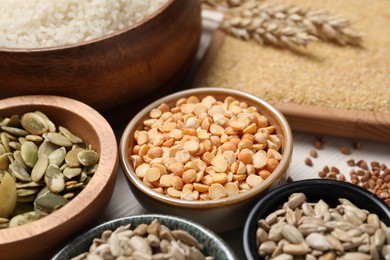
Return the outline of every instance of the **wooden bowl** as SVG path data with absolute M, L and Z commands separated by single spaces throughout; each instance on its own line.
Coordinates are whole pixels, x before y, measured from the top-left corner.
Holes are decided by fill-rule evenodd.
M 293 145 L 293 140 L 291 130 L 286 120 L 283 115 L 266 102 L 250 94 L 240 91 L 230 89 L 218 88 L 196 88 L 175 93 L 164 97 L 152 103 L 139 112 L 129 123 L 125 129 L 122 135 L 119 148 L 121 165 L 126 176 L 131 190 L 136 198 L 145 209 L 152 213 L 167 214 L 172 214 L 195 221 L 211 229 L 216 232 L 220 232 L 234 229 L 243 226 L 248 213 L 256 202 L 269 190 L 278 187 L 286 182 L 287 176 L 286 172 L 291 160 Z M 273 173 L 260 184 L 251 189 L 237 195 L 213 200 L 191 201 L 169 197 L 153 190 L 143 183 L 141 179 L 136 175 L 133 165 L 129 158 L 133 147 L 135 143 L 134 136 L 134 132 L 143 127 L 143 121 L 149 117 L 149 112 L 163 103 L 169 104 L 167 106 L 173 107 L 176 101 L 182 98 L 195 95 L 200 99 L 206 96 L 211 95 L 217 99 L 223 101 L 226 97 L 231 96 L 237 100 L 245 102 L 250 106 L 255 106 L 260 113 L 267 117 L 269 124 L 275 126 L 276 134 L 282 139 L 282 159 Z
M 99 165 L 91 180 L 79 194 L 63 207 L 47 216 L 28 224 L 6 229 L 0 229 L 0 259 L 48 259 L 72 237 L 75 233 L 89 224 L 104 212 L 112 195 L 116 179 L 118 160 L 117 144 L 114 133 L 107 121 L 95 110 L 83 103 L 72 99 L 56 96 L 32 96 L 16 97 L 0 100 L 0 117 L 8 117 L 12 115 L 39 110 L 46 114 L 57 126 L 61 125 L 67 128 L 72 132 L 82 138 L 85 144 L 91 144 L 94 150 L 100 154 Z
M 0 99 L 19 95 L 44 94 L 65 96 L 84 102 L 100 112 L 104 112 L 128 105 L 158 89 L 162 91 L 172 87 L 182 79 L 191 66 L 197 51 L 201 30 L 200 1 L 196 0 L 169 0 L 162 8 L 139 22 L 128 28 L 94 40 L 72 45 L 49 48 L 25 49 L 0 48 L 0 89 L 8 89 L 0 92 Z

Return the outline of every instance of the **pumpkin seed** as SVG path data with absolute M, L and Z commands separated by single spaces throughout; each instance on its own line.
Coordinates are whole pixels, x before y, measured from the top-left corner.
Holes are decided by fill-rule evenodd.
M 78 158 L 78 154 L 86 149 L 80 148 L 76 148 L 71 150 L 66 154 L 65 160 L 66 164 L 70 167 L 80 167 L 81 165 L 81 164 Z
M 4 153 L 0 155 L 0 169 L 4 170 L 8 168 L 10 163 L 9 157 L 7 153 Z
M 8 144 L 10 148 L 12 148 L 14 150 L 21 150 L 21 144 L 18 142 L 14 141 L 10 141 Z
M 28 171 L 29 169 L 29 168 L 25 163 L 22 157 L 21 151 L 19 150 L 15 151 L 14 150 L 13 157 L 21 166 Z
M 31 194 L 33 195 L 23 196 L 18 196 L 17 199 L 17 203 L 28 203 L 33 202 L 36 198 L 36 194 Z
M 6 149 L 4 147 L 2 143 L 0 143 L 0 155 L 6 153 Z
M 26 141 L 30 141 L 38 143 L 42 142 L 44 140 L 43 137 L 42 137 L 38 135 L 34 135 L 28 134 L 30 135 L 26 135 L 25 138 Z
M 10 216 L 15 208 L 16 204 L 17 196 L 16 184 L 14 178 L 8 174 L 6 174 L 2 179 L 1 183 L 0 184 L 0 217 L 5 217 L 5 218 Z
M 0 135 L 0 139 L 6 153 L 7 152 L 11 152 L 11 149 L 9 145 L 9 139 L 6 133 L 4 132 L 3 131 Z
M 76 168 L 66 167 L 63 171 L 64 176 L 69 179 L 71 179 L 81 174 L 82 170 L 81 168 Z
M 9 169 L 10 169 L 12 174 L 19 180 L 21 181 L 30 182 L 31 180 L 31 178 L 29 174 L 25 168 L 17 161 L 15 160 L 10 164 Z
M 83 140 L 79 137 L 75 135 L 66 128 L 61 126 L 59 126 L 59 129 L 60 133 L 61 133 L 70 141 L 74 144 L 81 143 L 83 143 Z
M 91 166 L 95 165 L 98 161 L 99 160 L 99 156 L 98 153 L 93 150 L 85 150 L 78 153 L 78 159 L 81 164 L 85 166 Z
M 36 220 L 36 215 L 34 211 L 33 211 L 18 215 L 12 218 L 9 222 L 9 227 L 14 227 L 26 224 L 32 222 Z
M 29 112 L 24 114 L 21 118 L 21 124 L 25 130 L 31 134 L 37 135 L 41 135 L 46 132 L 49 131 L 49 127 L 44 118 L 38 114 L 34 112 Z
M 50 213 L 60 208 L 68 203 L 68 201 L 60 195 L 56 194 L 52 192 L 47 192 L 42 195 L 36 198 L 34 202 L 34 208 L 42 211 L 48 213 Z
M 49 131 L 50 132 L 54 132 L 56 131 L 56 127 L 54 123 L 47 117 L 47 115 L 40 111 L 35 111 L 36 114 L 42 117 L 45 121 L 48 127 Z
M 1 129 L 6 132 L 13 135 L 18 136 L 25 136 L 29 134 L 27 131 L 20 128 L 13 127 L 7 126 L 2 126 Z
M 45 173 L 49 164 L 49 160 L 47 156 L 46 155 L 42 155 L 38 160 L 34 166 L 31 172 L 31 175 L 32 181 L 37 182 L 38 182 L 41 180 Z
M 13 115 L 9 118 L 8 118 L 7 122 L 4 124 L 3 124 L 4 126 L 15 127 L 20 127 L 21 125 L 21 124 L 20 120 L 19 115 Z
M 34 142 L 28 141 L 21 145 L 21 154 L 23 159 L 25 163 L 28 167 L 33 168 L 38 159 L 38 149 L 37 145 Z
M 84 172 L 89 175 L 94 174 L 96 171 L 98 167 L 98 163 L 95 164 L 91 166 L 87 167 L 85 167 L 83 168 L 83 172 Z
M 71 147 L 73 145 L 72 142 L 63 135 L 59 133 L 53 132 L 49 132 L 51 133 L 47 133 L 46 138 L 51 142 L 57 145 L 65 147 Z
M 47 140 L 44 140 L 42 144 L 39 146 L 38 153 L 38 157 L 41 157 L 43 155 L 49 156 L 52 152 L 61 147 L 59 146 L 54 144 Z
M 48 157 L 49 161 L 49 164 L 53 164 L 58 166 L 59 167 L 64 162 L 66 155 L 66 151 L 65 147 L 60 147 L 52 152 Z
M 61 171 L 57 165 L 53 164 L 49 164 L 49 165 L 45 173 L 45 182 L 50 191 L 55 193 L 59 193 L 64 190 L 65 186 L 65 182 L 63 173 Z
M 17 184 L 16 182 L 16 186 L 18 189 L 23 188 L 32 188 L 41 187 L 45 185 L 42 183 L 30 182 L 26 183 L 22 182 L 18 182 Z
M 42 188 L 19 188 L 18 190 L 17 188 L 17 193 L 18 197 L 27 197 L 31 195 L 37 194 L 41 189 Z

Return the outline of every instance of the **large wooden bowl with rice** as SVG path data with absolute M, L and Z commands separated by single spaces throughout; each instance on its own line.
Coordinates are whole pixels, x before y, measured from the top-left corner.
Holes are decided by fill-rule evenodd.
M 0 92 L 0 98 L 30 94 L 42 94 L 59 95 L 73 98 L 86 103 L 104 114 L 109 113 L 113 110 L 118 111 L 120 107 L 126 106 L 152 93 L 160 93 L 176 85 L 186 74 L 190 68 L 198 47 L 201 31 L 201 25 L 200 4 L 198 0 L 161 0 L 152 2 L 161 4 L 156 10 L 130 25 L 125 25 L 126 15 L 132 11 L 135 16 L 145 15 L 137 12 L 146 3 L 142 1 L 130 3 L 139 5 L 133 8 L 128 4 L 108 1 L 105 5 L 110 5 L 112 9 L 105 12 L 109 23 L 118 22 L 117 28 L 108 32 L 94 39 L 93 36 L 80 36 L 81 42 L 72 43 L 75 39 L 71 39 L 74 35 L 70 32 L 57 33 L 53 39 L 45 39 L 38 41 L 35 47 L 14 46 L 11 40 L 16 37 L 31 37 L 39 40 L 42 34 L 36 34 L 16 28 L 16 24 L 20 25 L 34 23 L 39 23 L 39 15 L 45 11 L 37 11 L 38 19 L 28 21 L 5 21 L 0 29 L 0 89 L 5 90 Z M 64 23 L 64 27 L 69 26 L 72 21 L 68 16 L 71 11 L 73 16 L 85 16 L 85 24 L 77 25 L 82 29 L 99 31 L 106 22 L 99 17 L 99 13 L 95 16 L 89 14 L 91 6 L 81 11 L 71 3 L 63 2 L 43 7 L 61 9 L 51 17 L 45 18 L 45 23 L 60 16 Z M 54 46 L 57 39 L 69 38 L 69 42 Z M 35 7 L 24 3 L 22 9 L 27 12 Z M 103 4 L 96 7 L 96 12 L 107 7 Z M 9 6 L 5 5 L 2 10 L 6 11 Z M 45 30 L 52 30 L 48 26 Z

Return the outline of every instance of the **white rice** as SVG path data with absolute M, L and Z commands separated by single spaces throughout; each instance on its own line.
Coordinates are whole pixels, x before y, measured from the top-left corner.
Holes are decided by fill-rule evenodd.
M 34 48 L 59 46 L 77 43 L 94 39 L 117 31 L 125 28 L 137 22 L 158 10 L 167 0 L 0 0 L 0 47 L 17 48 Z

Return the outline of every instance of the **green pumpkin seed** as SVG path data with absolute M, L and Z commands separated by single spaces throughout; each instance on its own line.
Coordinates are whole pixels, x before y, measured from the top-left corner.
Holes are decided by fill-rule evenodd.
M 18 182 L 17 181 L 16 186 L 19 190 L 19 188 L 35 188 L 44 186 L 44 184 L 42 183 L 38 183 L 31 181 L 33 182 L 24 183 L 26 182 Z
M 85 166 L 92 166 L 96 164 L 98 162 L 99 158 L 99 157 L 98 153 L 93 150 L 85 150 L 79 153 L 78 154 L 78 159 L 81 164 Z
M 18 141 L 21 145 L 22 144 L 27 141 L 29 141 L 24 137 L 18 137 Z
M 31 172 L 31 175 L 32 181 L 37 182 L 38 182 L 41 180 L 45 173 L 49 164 L 49 160 L 47 156 L 46 155 L 42 155 L 38 160 L 34 166 Z
M 11 152 L 11 148 L 9 146 L 9 141 L 10 141 L 6 133 L 4 132 L 3 131 L 0 135 L 0 139 L 6 153 L 7 152 Z
M 10 141 L 8 144 L 10 148 L 14 149 L 15 150 L 21 150 L 21 146 L 20 142 L 14 141 Z
M 39 143 L 43 141 L 44 140 L 42 136 L 36 135 L 28 135 L 24 138 L 28 141 L 36 142 Z
M 63 173 L 61 171 L 58 166 L 54 164 L 50 164 L 47 169 L 44 177 L 46 185 L 47 185 L 50 191 L 55 193 L 59 193 L 64 190 L 65 186 L 65 182 Z
M 48 133 L 47 132 L 46 138 L 51 142 L 57 145 L 65 147 L 70 147 L 73 145 L 72 142 L 63 135 L 59 133 L 53 132 L 55 133 L 52 132 Z
M 82 183 L 76 183 L 68 185 L 65 187 L 65 191 L 74 190 L 79 188 L 83 188 L 84 186 L 84 184 Z
M 19 139 L 13 135 L 10 134 L 6 132 L 2 132 L 4 133 L 5 133 L 5 134 L 9 140 L 10 141 L 16 141 Z
M 46 185 L 45 187 L 41 189 L 41 191 L 37 194 L 37 198 L 44 195 L 49 192 L 51 191 L 49 189 Z
M 69 200 L 73 198 L 76 194 L 72 192 L 70 192 L 63 195 L 63 197 L 64 199 Z
M 19 162 L 21 166 L 28 171 L 29 168 L 28 167 L 25 163 L 22 157 L 21 151 L 19 150 L 18 150 L 14 152 L 13 155 L 14 160 L 18 161 L 18 164 Z
M 47 140 L 44 140 L 42 144 L 39 146 L 38 153 L 38 157 L 41 157 L 43 155 L 49 156 L 52 152 L 61 147 L 59 146 L 54 144 Z
M 33 202 L 36 198 L 36 194 L 31 194 L 33 195 L 22 196 L 18 196 L 17 199 L 17 203 L 29 203 Z
M 5 224 L 9 222 L 9 219 L 0 217 L 0 224 Z
M 6 132 L 12 135 L 17 136 L 21 136 L 25 137 L 24 136 L 28 135 L 28 132 L 27 131 L 20 128 L 13 127 L 7 126 L 2 126 L 1 129 Z
M 85 167 L 84 166 L 83 170 L 86 174 L 90 175 L 95 173 L 97 169 L 99 164 L 97 163 L 91 166 Z
M 5 170 L 9 167 L 10 162 L 9 157 L 7 153 L 3 153 L 5 154 L 1 154 L 0 157 L 0 169 Z
M 15 216 L 21 214 L 28 213 L 26 212 L 34 211 L 34 208 L 32 203 L 17 203 L 17 204 L 13 212 L 12 216 Z
M 47 115 L 40 111 L 35 111 L 35 113 L 42 117 L 45 121 L 48 126 L 49 130 L 49 132 L 56 132 L 56 128 L 55 124 L 51 121 Z
M 84 183 L 88 176 L 84 171 L 82 172 L 81 173 L 79 177 L 78 181 L 85 184 L 86 183 Z
M 42 189 L 39 187 L 37 188 L 21 188 L 17 189 L 18 198 L 19 197 L 25 197 L 35 194 L 36 194 Z
M 22 115 L 21 120 L 21 124 L 25 130 L 31 134 L 37 135 L 41 135 L 46 132 L 49 131 L 49 127 L 44 118 L 38 114 L 33 112 L 29 112 Z
M 65 147 L 60 147 L 54 151 L 48 156 L 49 162 L 49 164 L 54 164 L 58 166 L 58 167 L 64 162 L 66 155 L 66 151 Z
M 2 179 L 1 183 L 0 184 L 0 217 L 6 218 L 10 216 L 15 208 L 16 204 L 17 197 L 17 193 L 16 184 L 14 178 L 8 174 L 6 174 Z
M 0 155 L 6 153 L 6 150 L 4 146 L 2 146 L 4 145 L 0 143 Z
M 60 133 L 61 133 L 69 140 L 74 144 L 81 143 L 83 143 L 83 140 L 79 137 L 75 135 L 66 128 L 61 126 L 59 126 L 59 129 Z
M 31 178 L 29 174 L 26 170 L 17 160 L 13 161 L 9 167 L 12 173 L 18 180 L 27 182 L 31 182 Z
M 5 125 L 4 123 L 4 126 L 17 127 L 19 127 L 20 129 L 21 124 L 20 120 L 19 115 L 12 115 L 7 121 Z
M 34 202 L 34 207 L 36 211 L 38 209 L 45 212 L 50 213 L 60 208 L 68 203 L 68 201 L 60 195 L 56 194 L 52 192 L 48 192 L 43 195 L 38 197 L 37 198 Z
M 9 228 L 14 227 L 26 224 L 32 222 L 36 220 L 36 215 L 34 211 L 30 212 L 29 212 L 22 214 L 18 215 L 12 218 L 9 222 Z
M 74 149 L 69 151 L 66 155 L 65 160 L 66 164 L 70 167 L 80 167 L 81 165 L 81 164 L 78 158 L 78 154 L 83 151 L 85 151 L 85 149 L 81 148 L 76 148 Z
M 25 163 L 28 167 L 33 168 L 38 159 L 38 149 L 37 145 L 34 142 L 28 141 L 24 143 L 23 143 L 21 147 L 21 154 L 23 159 Z
M 80 168 L 76 168 L 66 167 L 63 171 L 64 176 L 68 179 L 71 179 L 75 177 L 80 175 L 82 171 L 82 169 Z

